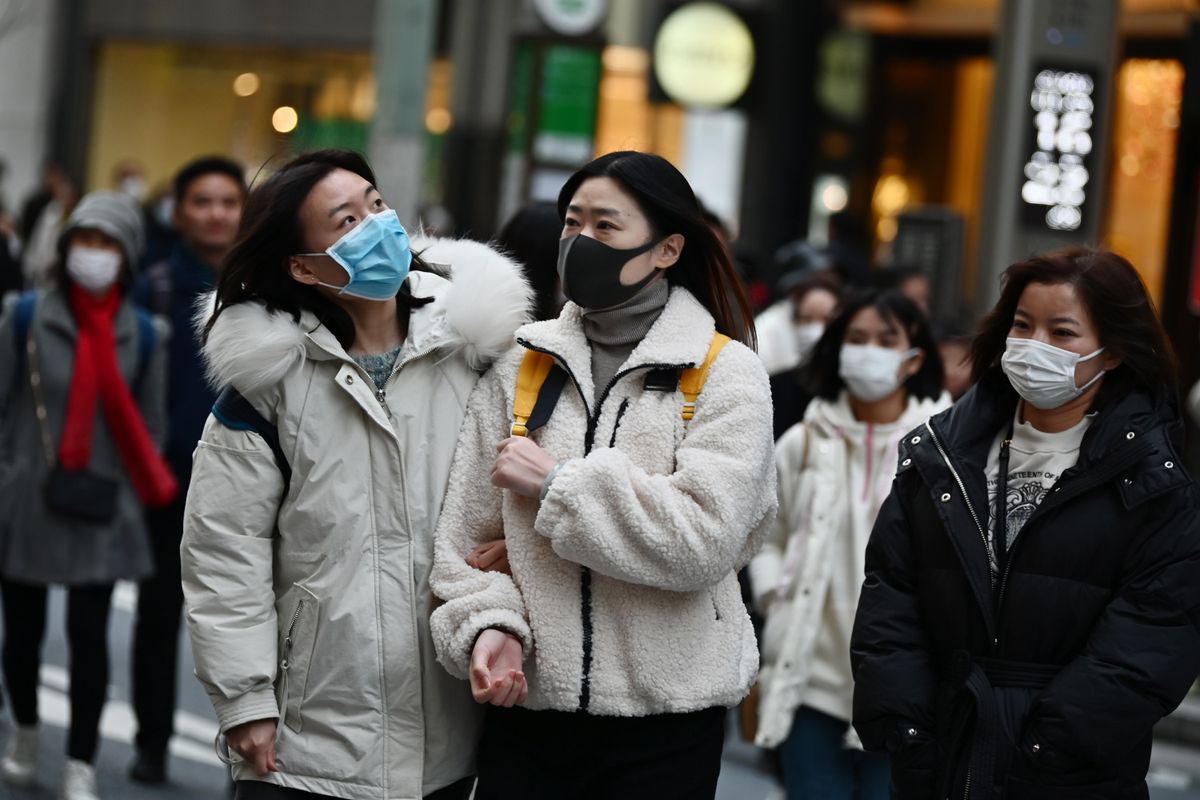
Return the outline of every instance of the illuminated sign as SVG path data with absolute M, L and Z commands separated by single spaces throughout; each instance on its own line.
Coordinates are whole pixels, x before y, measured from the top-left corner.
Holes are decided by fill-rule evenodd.
M 678 8 L 665 19 L 656 36 L 654 47 L 654 69 L 659 85 L 672 100 L 688 108 L 721 108 L 737 101 L 748 88 L 754 70 L 755 48 L 752 34 L 743 19 L 726 7 L 712 2 L 693 2 Z
M 588 33 L 597 27 L 603 19 L 608 9 L 608 0 L 534 0 L 534 6 L 545 24 L 555 32 L 570 36 L 576 36 Z
M 1095 100 L 1098 94 L 1094 73 L 1076 68 L 1043 67 L 1036 70 L 1030 97 L 1032 115 L 1022 190 L 1022 223 L 1028 227 L 1063 232 L 1079 230 L 1087 213 L 1088 187 L 1093 167 L 1093 121 L 1097 118 Z

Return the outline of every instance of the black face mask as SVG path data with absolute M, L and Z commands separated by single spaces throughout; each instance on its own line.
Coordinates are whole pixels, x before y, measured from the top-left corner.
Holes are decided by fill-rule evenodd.
M 607 309 L 629 300 L 657 276 L 659 270 L 655 270 L 634 285 L 622 285 L 619 278 L 623 268 L 632 259 L 652 249 L 658 242 L 653 240 L 642 246 L 629 249 L 615 249 L 595 239 L 580 234 L 559 241 L 558 272 L 564 294 L 568 299 L 587 310 Z

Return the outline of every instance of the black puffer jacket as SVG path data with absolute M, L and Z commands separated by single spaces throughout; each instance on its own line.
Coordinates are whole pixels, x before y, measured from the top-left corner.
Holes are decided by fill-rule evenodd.
M 997 370 L 953 407 L 902 439 L 898 477 L 875 525 L 867 553 L 866 574 L 851 645 L 855 681 L 854 724 L 867 748 L 892 752 L 894 798 L 1016 798 L 1145 798 L 1153 725 L 1179 704 L 1200 669 L 1200 492 L 1182 467 L 1172 435 L 1180 426 L 1172 405 L 1138 392 L 1102 392 L 1098 415 L 1084 438 L 1077 466 L 1067 470 L 1013 542 L 1006 578 L 993 589 L 984 533 L 988 513 L 984 469 L 994 437 L 1013 416 L 1018 398 Z

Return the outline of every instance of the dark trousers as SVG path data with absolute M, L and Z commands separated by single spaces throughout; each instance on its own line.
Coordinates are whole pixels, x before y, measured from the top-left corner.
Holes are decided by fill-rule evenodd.
M 724 740 L 725 708 L 713 708 L 686 714 L 666 714 L 632 718 L 594 716 L 581 713 L 493 708 L 489 708 L 478 758 L 479 783 L 474 800 L 698 800 L 715 797 Z
M 276 785 L 259 781 L 237 781 L 235 800 L 325 800 L 325 796 L 294 789 L 280 787 Z M 423 800 L 468 800 L 475 778 L 467 778 L 426 796 Z
M 107 632 L 113 584 L 69 587 L 67 605 L 67 635 L 70 652 L 69 679 L 70 727 L 67 743 L 67 757 L 91 763 L 94 759 L 98 744 L 99 723 L 107 692 L 109 669 Z M 15 718 L 19 725 L 32 726 L 39 722 L 37 698 L 42 645 L 46 622 L 47 587 L 0 579 L 5 629 L 1 660 Z
M 183 600 L 179 551 L 183 526 L 184 504 L 182 499 L 164 507 L 146 510 L 145 515 L 155 567 L 154 576 L 139 583 L 137 615 L 132 646 L 132 702 L 138 726 L 135 742 L 139 751 L 164 757 L 172 734 L 177 695 L 177 664 Z

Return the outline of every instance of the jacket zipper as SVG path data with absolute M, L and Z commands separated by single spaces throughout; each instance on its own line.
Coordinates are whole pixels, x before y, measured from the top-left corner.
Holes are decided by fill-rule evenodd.
M 986 533 L 965 489 L 965 485 L 934 430 L 928 420 L 924 425 L 930 433 L 936 448 L 950 471 L 963 497 L 970 515 L 974 522 L 991 562 L 992 558 L 992 548 Z
M 619 380 L 639 370 L 691 368 L 694 364 L 680 365 L 660 364 L 640 365 L 615 374 L 598 398 L 594 413 L 590 408 L 579 382 L 563 357 L 555 352 L 535 346 L 523 339 L 517 339 L 518 343 L 528 349 L 548 355 L 556 360 L 571 379 L 583 403 L 588 419 L 584 445 L 585 456 L 592 451 L 596 431 L 605 400 Z M 581 566 L 582 665 L 581 685 L 578 711 L 587 712 L 590 702 L 590 674 L 593 655 L 591 570 L 585 566 Z M 614 441 L 616 431 L 614 427 Z
M 305 603 L 302 598 L 298 603 L 291 619 L 284 639 L 283 654 L 280 664 L 282 687 L 282 706 L 280 710 L 280 717 L 276 726 L 275 742 L 277 745 L 286 719 L 290 697 L 290 659 L 293 647 L 293 635 L 295 627 L 302 612 Z
M 967 493 L 965 485 L 928 419 L 924 425 L 929 432 L 937 450 L 948 468 L 962 495 L 969 513 L 981 538 L 990 564 L 993 560 L 991 544 Z M 994 646 L 998 644 L 998 635 L 992 615 L 987 614 L 984 608 L 984 617 L 989 629 Z

